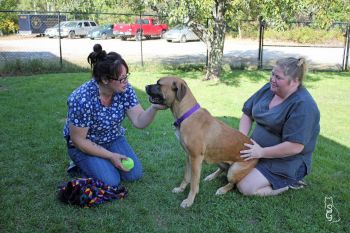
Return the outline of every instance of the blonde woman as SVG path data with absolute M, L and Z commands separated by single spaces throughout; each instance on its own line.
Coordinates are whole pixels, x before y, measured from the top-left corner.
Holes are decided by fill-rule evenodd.
M 303 81 L 306 73 L 306 63 L 304 58 L 286 58 L 277 61 L 276 65 L 273 69 L 271 74 L 270 81 L 254 94 L 244 103 L 243 110 L 243 114 L 241 118 L 239 127 L 240 131 L 246 135 L 250 132 L 253 121 L 256 125 L 250 138 L 254 141 L 253 145 L 247 145 L 248 149 L 241 151 L 241 155 L 246 161 L 255 158 L 259 159 L 257 166 L 245 177 L 237 184 L 238 189 L 245 195 L 271 196 L 279 194 L 291 188 L 301 188 L 305 184 L 302 179 L 310 173 L 312 156 L 320 130 L 320 114 L 317 105 L 315 101 L 308 91 L 303 85 Z

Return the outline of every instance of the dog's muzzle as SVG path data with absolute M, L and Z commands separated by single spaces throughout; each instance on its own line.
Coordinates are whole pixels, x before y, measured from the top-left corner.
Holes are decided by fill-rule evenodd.
M 162 93 L 160 89 L 160 85 L 159 84 L 155 84 L 153 85 L 147 85 L 145 88 L 146 92 L 149 96 L 149 101 L 154 104 L 157 104 L 166 105 L 165 99 L 163 97 Z

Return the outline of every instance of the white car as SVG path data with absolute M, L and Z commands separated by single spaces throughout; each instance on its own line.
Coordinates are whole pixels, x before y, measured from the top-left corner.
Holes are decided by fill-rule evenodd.
M 98 26 L 94 21 L 86 20 L 81 20 L 77 21 L 66 21 L 67 23 L 62 26 L 60 31 L 61 37 L 67 37 L 71 39 L 75 38 L 77 36 L 82 37 L 80 38 L 86 37 L 89 31 L 97 27 Z
M 167 40 L 165 41 L 172 42 L 179 42 L 184 43 L 188 41 L 198 41 L 200 40 L 196 34 L 190 29 L 187 26 L 183 25 L 178 25 L 163 34 L 163 38 Z
M 49 37 L 50 38 L 58 37 L 59 36 L 58 27 L 59 29 L 59 24 L 56 24 L 55 26 L 48 28 L 45 30 L 44 35 Z M 64 25 L 68 22 L 66 21 L 62 21 L 64 22 L 60 22 L 60 27 L 64 27 L 62 26 Z

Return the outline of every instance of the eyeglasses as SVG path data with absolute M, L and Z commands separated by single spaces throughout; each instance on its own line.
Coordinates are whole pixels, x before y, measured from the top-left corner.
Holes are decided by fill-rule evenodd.
M 122 75 L 118 78 L 114 78 L 110 77 L 110 79 L 118 81 L 121 83 L 126 83 L 130 75 L 130 73 L 126 73 L 128 74 Z

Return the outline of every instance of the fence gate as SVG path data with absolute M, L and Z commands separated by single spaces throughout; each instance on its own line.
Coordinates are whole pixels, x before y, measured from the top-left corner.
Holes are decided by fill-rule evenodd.
M 277 55 L 279 53 L 278 48 L 289 48 L 287 53 L 291 56 L 298 54 L 300 57 L 300 53 L 304 53 L 308 56 L 307 52 L 313 50 L 312 53 L 323 57 L 324 60 L 332 58 L 337 61 L 337 66 L 335 70 L 348 71 L 348 67 L 350 32 L 350 23 L 337 22 L 332 24 L 333 28 L 335 26 L 341 27 L 344 32 L 344 46 L 336 45 L 309 45 L 289 44 L 275 43 L 271 42 L 269 43 L 265 43 L 265 37 L 264 39 L 265 30 L 268 26 L 268 23 L 260 17 L 259 20 L 259 37 L 258 60 L 258 69 L 264 69 L 264 61 L 272 59 L 264 59 L 264 52 L 270 48 L 274 48 L 273 54 Z M 306 27 L 310 26 L 313 22 L 289 22 L 289 25 L 306 26 Z M 283 55 L 279 54 L 279 58 Z M 321 70 L 323 68 L 315 68 Z

